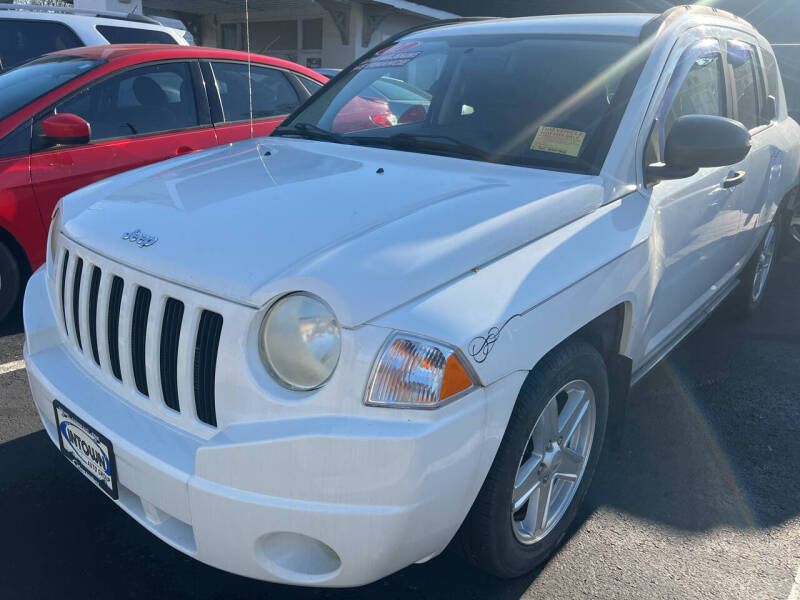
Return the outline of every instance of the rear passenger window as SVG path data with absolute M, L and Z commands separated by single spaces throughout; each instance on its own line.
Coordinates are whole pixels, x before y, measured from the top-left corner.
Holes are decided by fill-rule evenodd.
M 92 141 L 158 133 L 183 129 L 200 125 L 198 115 L 190 66 L 186 63 L 165 63 L 130 70 L 100 82 L 57 106 L 56 112 L 77 114 L 91 124 Z
M 73 31 L 63 24 L 44 21 L 25 21 L 17 19 L 0 19 L 0 69 L 5 70 L 10 69 L 39 56 L 54 51 L 81 46 L 84 45 Z
M 316 92 L 323 87 L 323 84 L 306 77 L 298 77 L 298 78 L 309 93 L 313 95 Z
M 177 44 L 176 40 L 166 32 L 141 28 L 122 27 L 118 26 L 98 25 L 95 29 L 111 44 Z
M 736 98 L 737 119 L 751 130 L 761 125 L 759 114 L 759 91 L 757 83 L 757 66 L 754 48 L 748 44 L 735 41 L 728 43 L 728 61 L 731 66 L 734 81 Z
M 297 92 L 288 79 L 280 70 L 253 65 L 251 69 L 253 115 L 254 119 L 285 115 L 293 112 L 300 102 Z M 241 63 L 214 62 L 212 64 L 218 87 L 225 121 L 230 122 L 242 121 L 250 119 L 250 96 L 248 82 L 248 65 Z

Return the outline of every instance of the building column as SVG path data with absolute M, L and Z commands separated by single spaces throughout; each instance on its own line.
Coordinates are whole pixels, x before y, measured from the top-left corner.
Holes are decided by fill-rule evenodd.
M 196 43 L 203 46 L 212 47 L 217 47 L 218 36 L 217 31 L 218 27 L 217 18 L 215 15 L 203 15 L 201 22 L 201 34 Z

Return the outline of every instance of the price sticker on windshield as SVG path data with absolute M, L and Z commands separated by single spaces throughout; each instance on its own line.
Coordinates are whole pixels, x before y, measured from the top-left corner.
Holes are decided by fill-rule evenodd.
M 355 66 L 354 70 L 402 67 L 421 54 L 421 52 L 398 52 L 381 56 L 377 56 Z
M 539 129 L 531 145 L 531 150 L 559 154 L 574 157 L 578 157 L 583 146 L 586 136 L 585 132 L 575 130 L 553 127 L 548 127 L 542 126 Z
M 419 56 L 422 52 L 418 50 L 419 42 L 415 41 L 411 41 L 390 46 L 379 51 L 371 58 L 355 66 L 354 70 L 385 68 L 400 67 L 404 66 L 409 62 Z

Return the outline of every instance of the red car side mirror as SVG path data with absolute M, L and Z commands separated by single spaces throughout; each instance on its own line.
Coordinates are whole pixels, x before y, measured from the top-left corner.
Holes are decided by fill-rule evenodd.
M 76 115 L 68 113 L 61 113 L 48 116 L 41 121 L 44 134 L 51 142 L 58 144 L 72 145 L 79 144 L 85 144 L 90 141 L 91 133 L 91 128 L 89 123 L 80 117 Z

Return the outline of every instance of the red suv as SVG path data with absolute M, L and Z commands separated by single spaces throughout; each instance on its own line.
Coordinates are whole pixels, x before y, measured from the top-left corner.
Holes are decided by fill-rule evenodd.
M 252 80 L 253 135 L 268 135 L 293 110 L 328 80 L 322 75 L 296 64 L 255 54 L 249 71 L 246 53 L 208 48 L 149 45 L 119 45 L 78 48 L 52 53 L 0 75 L 0 320 L 15 305 L 24 286 L 25 276 L 44 262 L 47 230 L 54 207 L 63 195 L 113 174 L 179 155 L 247 138 L 251 135 L 248 72 Z

